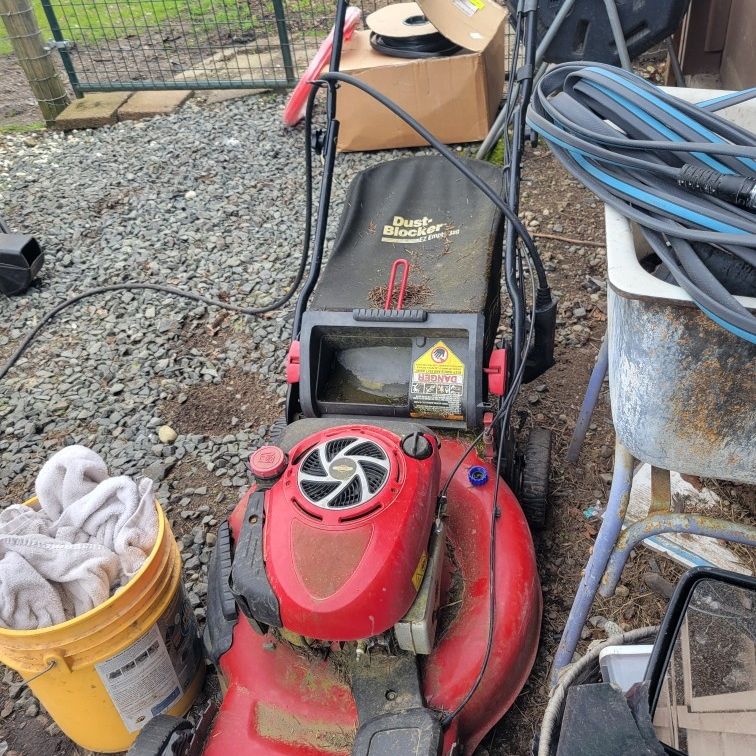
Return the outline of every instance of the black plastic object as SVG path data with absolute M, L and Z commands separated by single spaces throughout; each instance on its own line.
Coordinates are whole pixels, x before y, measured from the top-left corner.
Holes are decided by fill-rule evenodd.
M 230 649 L 233 636 L 233 630 L 238 618 L 238 611 L 234 596 L 229 585 L 232 566 L 232 549 L 230 528 L 227 520 L 218 527 L 216 543 L 208 567 L 207 615 L 203 638 L 207 657 L 217 666 L 220 657 Z
M 715 197 L 722 200 L 750 210 L 756 209 L 756 179 L 740 175 L 724 174 L 714 169 L 685 163 L 680 169 L 678 180 L 680 186 L 690 191 Z
M 527 356 L 523 379 L 524 384 L 534 380 L 555 364 L 554 351 L 557 311 L 557 300 L 551 295 L 550 290 L 539 290 L 536 302 L 534 322 L 534 331 L 533 344 Z
M 44 254 L 38 242 L 32 236 L 8 233 L 0 233 L 0 292 L 9 296 L 25 292 L 41 268 L 44 260 Z
M 409 290 L 405 299 L 405 311 L 421 308 L 429 312 L 484 312 L 499 302 L 502 227 L 501 214 L 479 190 L 441 156 L 422 156 L 384 162 L 359 173 L 349 187 L 332 252 L 313 293 L 311 309 L 352 313 L 353 309 L 381 307 L 392 264 L 399 258 L 410 259 Z M 501 194 L 503 190 L 503 175 L 499 168 L 481 161 L 465 160 L 465 164 Z M 499 317 L 490 324 L 495 332 Z
M 373 652 L 368 659 L 353 660 L 349 667 L 352 692 L 358 712 L 359 726 L 352 752 L 353 756 L 395 756 L 399 754 L 412 754 L 416 756 L 436 756 L 440 753 L 443 733 L 439 716 L 425 707 L 420 685 L 417 656 L 406 653 L 395 655 Z
M 576 0 L 574 7 L 564 20 L 544 56 L 545 62 L 554 63 L 587 60 L 616 65 L 620 62 L 606 10 L 602 0 Z M 675 32 L 691 0 L 615 0 L 616 6 L 630 57 L 636 57 Z M 539 43 L 554 20 L 565 0 L 538 0 L 538 39 Z M 507 0 L 512 19 L 518 4 L 517 0 Z
M 733 296 L 756 297 L 756 267 L 723 249 L 704 243 L 692 242 L 692 246 L 699 260 Z M 665 264 L 661 263 L 653 271 L 653 276 L 677 286 L 676 279 Z M 647 258 L 650 262 L 658 261 L 658 257 L 652 255 Z
M 303 314 L 300 333 L 300 381 L 298 387 L 299 408 L 305 417 L 335 416 L 414 417 L 432 426 L 469 429 L 480 427 L 484 410 L 483 369 L 492 350 L 499 322 L 503 222 L 499 210 L 467 179 L 441 157 L 424 156 L 385 162 L 360 173 L 350 186 L 332 252 L 316 286 L 310 306 Z M 392 265 L 400 258 L 411 261 L 404 309 L 382 309 Z M 502 194 L 503 173 L 489 163 L 467 160 L 467 166 Z M 429 364 L 428 351 L 432 349 L 436 364 Z
M 353 756 L 395 756 L 399 754 L 411 754 L 415 756 L 438 756 L 441 752 L 443 733 L 440 721 L 428 709 L 420 708 L 407 711 L 400 714 L 387 714 L 365 723 L 358 731 L 352 752 Z
M 632 754 L 636 756 L 656 756 L 665 752 L 660 745 L 656 748 L 643 737 L 621 690 L 608 683 L 571 686 L 567 695 L 556 756 L 606 756 L 610 754 Z
M 251 493 L 245 513 L 244 522 L 234 553 L 231 574 L 230 586 L 237 604 L 257 632 L 264 634 L 270 626 L 281 627 L 279 603 L 268 580 L 263 557 L 264 492 Z
M 460 50 L 460 46 L 449 40 L 438 32 L 431 34 L 413 37 L 391 37 L 370 32 L 370 44 L 376 51 L 387 56 L 410 59 L 441 57 L 453 55 Z
M 433 449 L 431 444 L 422 432 L 415 432 L 402 439 L 401 447 L 405 454 L 412 458 L 420 460 L 428 458 L 432 454 Z

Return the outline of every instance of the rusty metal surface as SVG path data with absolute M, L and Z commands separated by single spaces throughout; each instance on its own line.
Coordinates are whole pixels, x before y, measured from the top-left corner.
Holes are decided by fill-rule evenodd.
M 612 595 L 620 579 L 622 571 L 632 549 L 647 538 L 664 533 L 688 533 L 731 541 L 756 547 L 756 527 L 696 514 L 669 513 L 650 515 L 642 520 L 629 526 L 618 538 L 601 583 L 600 594 L 607 597 Z
M 651 470 L 651 505 L 649 510 L 650 514 L 665 513 L 669 511 L 672 504 L 671 481 L 670 471 L 652 465 Z
M 608 326 L 610 390 L 613 420 L 618 438 L 638 459 L 669 470 L 754 484 L 756 477 L 756 347 L 720 328 L 695 308 L 661 302 L 623 298 L 610 288 L 608 295 Z

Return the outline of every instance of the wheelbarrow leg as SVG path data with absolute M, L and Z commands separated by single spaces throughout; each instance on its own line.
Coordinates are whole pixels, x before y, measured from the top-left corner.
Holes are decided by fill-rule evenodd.
M 632 549 L 647 538 L 657 535 L 669 533 L 689 533 L 734 542 L 756 547 L 756 527 L 745 524 L 707 517 L 699 514 L 664 513 L 652 514 L 628 527 L 620 536 L 606 568 L 599 591 L 602 596 L 609 597 L 613 594 L 619 582 L 624 567 Z
M 605 334 L 595 365 L 591 374 L 576 424 L 566 455 L 567 461 L 573 464 L 577 461 L 594 410 L 598 402 L 601 387 L 608 370 L 608 353 L 607 338 Z
M 554 661 L 551 679 L 552 688 L 557 684 L 560 670 L 570 664 L 584 626 L 606 567 L 620 533 L 629 501 L 634 463 L 634 458 L 624 446 L 616 441 L 613 479 L 606 510 L 590 557 L 570 611 Z

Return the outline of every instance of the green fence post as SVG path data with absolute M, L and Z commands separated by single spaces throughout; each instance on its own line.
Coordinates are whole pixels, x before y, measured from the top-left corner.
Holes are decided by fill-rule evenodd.
M 287 27 L 285 10 L 283 0 L 272 0 L 276 21 L 277 30 L 279 38 L 279 43 L 282 54 L 283 61 L 286 79 L 289 84 L 296 84 L 296 74 Z
M 41 4 L 49 24 L 53 38 L 59 51 L 62 63 L 70 82 L 72 88 L 77 98 L 81 98 L 83 95 L 80 89 L 79 81 L 68 50 L 71 42 L 65 39 L 62 32 L 50 0 L 41 0 Z

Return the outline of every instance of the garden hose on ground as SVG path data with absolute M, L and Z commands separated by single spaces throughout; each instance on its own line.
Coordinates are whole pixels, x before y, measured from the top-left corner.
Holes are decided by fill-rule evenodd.
M 756 135 L 716 115 L 714 111 L 756 97 L 756 88 L 692 105 L 675 98 L 636 75 L 611 66 L 596 63 L 556 65 L 536 85 L 527 122 L 544 137 L 562 165 L 603 201 L 639 225 L 646 239 L 674 279 L 706 315 L 728 331 L 756 344 L 756 318 L 734 296 L 721 273 L 722 267 L 741 267 L 749 275 L 756 266 Z

